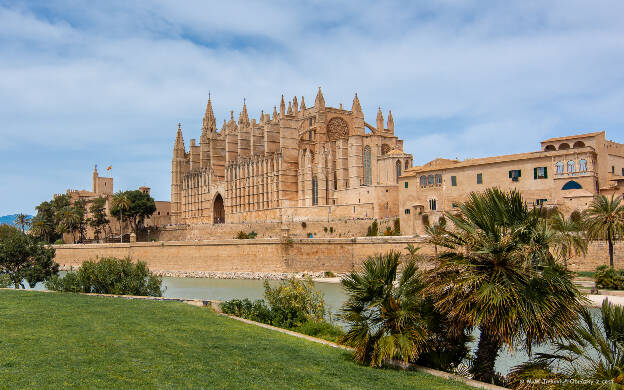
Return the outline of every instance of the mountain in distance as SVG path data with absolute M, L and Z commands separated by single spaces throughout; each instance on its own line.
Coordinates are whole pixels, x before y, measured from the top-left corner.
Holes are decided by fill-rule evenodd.
M 3 224 L 12 225 L 10 226 L 15 226 L 15 220 L 18 214 L 14 214 L 10 215 L 0 216 L 0 225 Z M 32 219 L 32 216 L 28 215 L 28 218 Z

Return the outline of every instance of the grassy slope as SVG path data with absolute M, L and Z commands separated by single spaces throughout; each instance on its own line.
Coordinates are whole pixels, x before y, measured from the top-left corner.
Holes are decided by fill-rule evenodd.
M 349 353 L 219 316 L 209 310 L 180 303 L 140 301 L 65 294 L 0 290 L 0 388 L 139 388 L 201 387 L 206 388 L 322 388 L 465 389 L 465 385 L 440 379 L 421 373 L 374 369 L 353 364 Z

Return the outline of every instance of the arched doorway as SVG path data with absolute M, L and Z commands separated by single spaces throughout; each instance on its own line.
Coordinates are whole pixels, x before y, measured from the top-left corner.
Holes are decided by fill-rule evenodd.
M 221 195 L 217 194 L 214 201 L 213 214 L 213 220 L 214 224 L 220 224 L 225 223 L 225 212 L 223 199 Z

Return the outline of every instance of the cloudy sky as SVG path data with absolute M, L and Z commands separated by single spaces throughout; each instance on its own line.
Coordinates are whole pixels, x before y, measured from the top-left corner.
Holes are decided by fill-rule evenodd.
M 397 135 L 405 140 L 405 148 L 419 165 L 437 157 L 464 158 L 537 150 L 540 139 L 605 129 L 608 138 L 624 143 L 624 1 L 396 1 L 309 2 L 163 1 L 0 1 L 0 215 L 18 212 L 33 213 L 35 205 L 68 188 L 90 189 L 93 165 L 112 166 L 116 189 L 133 189 L 140 185 L 150 185 L 156 200 L 170 200 L 170 154 L 178 122 L 182 123 L 186 143 L 199 135 L 204 108 L 210 90 L 219 124 L 233 108 L 237 116 L 245 97 L 251 116 L 258 118 L 261 109 L 270 112 L 281 96 L 303 96 L 311 106 L 318 86 L 322 87 L 327 105 L 350 107 L 354 93 L 358 92 L 367 122 L 374 123 L 378 105 L 394 114 Z

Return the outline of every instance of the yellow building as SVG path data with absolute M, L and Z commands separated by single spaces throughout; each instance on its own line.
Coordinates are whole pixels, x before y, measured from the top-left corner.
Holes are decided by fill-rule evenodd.
M 445 212 L 450 212 L 472 192 L 484 190 L 489 187 L 498 187 L 505 190 L 518 189 L 530 204 L 555 207 L 566 214 L 586 208 L 597 193 L 612 194 L 621 194 L 624 181 L 624 145 L 605 139 L 605 131 L 550 139 L 541 142 L 541 151 L 464 160 L 436 159 L 423 165 L 406 170 L 400 179 L 399 201 L 402 232 L 406 234 L 423 234 L 425 223 L 433 223 Z

